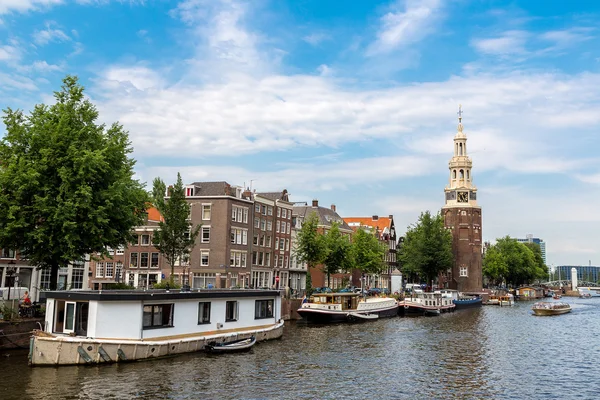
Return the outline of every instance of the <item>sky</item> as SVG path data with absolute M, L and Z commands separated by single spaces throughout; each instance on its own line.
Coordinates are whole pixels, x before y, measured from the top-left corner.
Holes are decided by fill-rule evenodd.
M 395 1 L 275 0 L 0 0 L 0 106 L 30 111 L 36 103 L 51 103 L 66 74 L 77 75 L 100 114 L 100 123 L 120 122 L 129 132 L 136 161 L 136 177 L 150 186 L 155 176 L 172 183 L 180 171 L 185 182 L 222 180 L 261 191 L 289 190 L 292 201 L 319 201 L 320 206 L 335 204 L 341 217 L 393 214 L 400 235 L 427 209 L 437 213 L 443 205 L 460 103 L 473 164 L 473 177 L 483 215 L 483 240 L 491 241 L 503 236 L 524 237 L 529 233 L 546 240 L 548 265 L 600 265 L 600 153 L 600 2 L 549 0 L 399 0 Z

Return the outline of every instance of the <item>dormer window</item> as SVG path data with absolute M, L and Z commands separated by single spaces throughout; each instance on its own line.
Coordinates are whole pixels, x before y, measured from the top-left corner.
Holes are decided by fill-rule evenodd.
M 186 190 L 186 197 L 189 197 L 194 196 L 194 188 L 192 187 L 187 187 Z

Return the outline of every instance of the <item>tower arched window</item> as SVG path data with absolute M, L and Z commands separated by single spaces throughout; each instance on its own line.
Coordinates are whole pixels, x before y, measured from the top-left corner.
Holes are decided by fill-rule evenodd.
M 459 172 L 460 179 L 464 179 L 464 171 L 462 168 Z
M 470 180 L 470 173 L 468 169 L 466 172 L 466 176 L 467 180 Z
M 456 143 L 456 147 L 455 154 L 458 155 L 459 153 L 459 147 L 458 143 Z
M 459 155 L 462 156 L 463 154 L 463 145 L 461 142 L 459 145 Z
M 457 175 L 457 174 L 456 170 L 453 170 L 453 179 L 456 179 Z

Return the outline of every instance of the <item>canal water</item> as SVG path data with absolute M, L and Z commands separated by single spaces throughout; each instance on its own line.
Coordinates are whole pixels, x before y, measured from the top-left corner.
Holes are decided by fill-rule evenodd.
M 199 353 L 152 361 L 115 365 L 48 368 L 28 368 L 25 351 L 0 352 L 0 400 L 20 399 L 298 399 L 549 399 L 562 398 L 597 399 L 600 395 L 600 299 L 565 298 L 574 308 L 570 314 L 551 317 L 536 317 L 531 314 L 529 302 L 521 302 L 512 307 L 487 306 L 477 309 L 460 311 L 435 317 L 397 318 L 359 324 L 341 324 L 329 326 L 310 326 L 300 323 L 288 323 L 282 340 L 259 343 L 248 353 L 217 355 Z

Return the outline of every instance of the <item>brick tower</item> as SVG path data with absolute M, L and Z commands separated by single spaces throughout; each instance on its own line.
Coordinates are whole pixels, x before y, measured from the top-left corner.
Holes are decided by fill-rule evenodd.
M 462 109 L 459 105 L 457 133 L 454 138 L 454 147 L 453 156 L 449 162 L 450 179 L 449 184 L 445 189 L 445 204 L 442 208 L 442 214 L 444 218 L 445 227 L 451 230 L 453 240 L 452 247 L 454 255 L 454 264 L 451 271 L 447 272 L 447 287 L 464 292 L 480 292 L 482 288 L 482 235 L 481 230 L 482 224 L 481 207 L 477 205 L 477 189 L 472 180 L 472 162 L 467 152 L 467 137 L 463 131 L 462 118 Z

